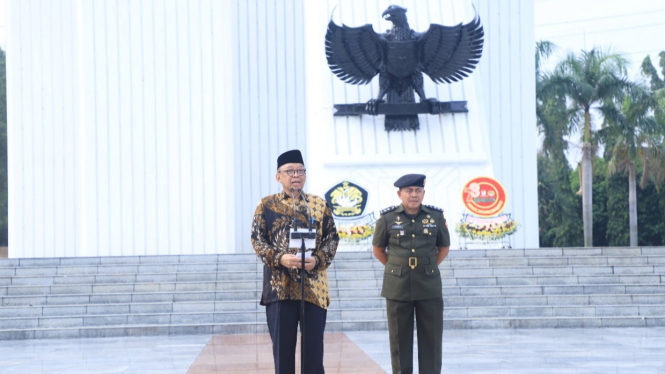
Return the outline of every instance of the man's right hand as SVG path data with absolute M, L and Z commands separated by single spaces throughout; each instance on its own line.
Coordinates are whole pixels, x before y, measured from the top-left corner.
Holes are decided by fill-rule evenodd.
M 386 265 L 387 261 L 387 257 L 386 248 L 384 247 L 379 247 L 373 246 L 373 253 L 376 258 L 384 265 Z

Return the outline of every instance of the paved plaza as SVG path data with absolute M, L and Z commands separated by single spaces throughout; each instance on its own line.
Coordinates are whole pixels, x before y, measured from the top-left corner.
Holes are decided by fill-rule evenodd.
M 541 373 L 600 374 L 642 374 L 665 373 L 665 328 L 609 328 L 605 329 L 534 329 L 450 330 L 444 332 L 443 361 L 443 373 L 537 374 Z M 169 336 L 0 341 L 0 373 L 23 373 L 27 374 L 50 373 L 157 373 L 161 374 L 232 373 L 255 374 L 272 372 L 270 361 L 269 340 L 266 335 L 191 335 L 187 336 Z M 387 331 L 331 333 L 326 336 L 326 373 L 371 373 L 390 372 L 390 362 Z

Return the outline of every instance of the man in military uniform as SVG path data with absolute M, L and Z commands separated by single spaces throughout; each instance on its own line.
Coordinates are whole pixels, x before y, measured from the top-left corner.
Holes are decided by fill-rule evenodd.
M 426 176 L 419 174 L 407 174 L 397 180 L 393 185 L 399 189 L 397 193 L 403 204 L 382 210 L 378 221 L 373 239 L 373 254 L 385 267 L 383 283 L 381 295 L 386 298 L 386 303 L 391 355 L 391 362 L 394 374 L 413 374 L 413 350 L 414 310 L 417 324 L 419 373 L 424 374 L 441 373 L 442 359 L 443 307 L 441 278 L 438 266 L 449 254 L 450 238 L 442 208 L 422 204 Z

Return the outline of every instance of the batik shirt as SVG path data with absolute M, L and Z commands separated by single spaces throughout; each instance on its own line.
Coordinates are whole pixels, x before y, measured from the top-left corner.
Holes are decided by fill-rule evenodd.
M 299 253 L 299 248 L 289 248 L 289 235 L 293 222 L 293 199 L 286 192 L 281 192 L 262 199 L 257 206 L 253 221 L 251 239 L 254 250 L 264 264 L 263 279 L 263 290 L 260 305 L 282 300 L 301 300 L 300 269 L 295 270 L 281 266 L 280 261 L 283 255 Z M 296 200 L 297 222 L 299 228 L 308 228 L 310 213 L 313 220 L 313 228 L 316 232 L 316 244 L 312 256 L 317 257 L 317 265 L 312 271 L 307 273 L 305 285 L 305 300 L 322 308 L 326 309 L 330 303 L 326 270 L 331 264 L 335 255 L 339 240 L 331 211 L 325 200 L 317 196 L 307 194 L 309 201 L 308 205 L 301 197 Z

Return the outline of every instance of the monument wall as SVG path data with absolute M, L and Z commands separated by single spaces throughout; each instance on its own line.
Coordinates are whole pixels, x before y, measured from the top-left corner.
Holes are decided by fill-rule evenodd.
M 93 1 L 58 0 L 37 2 L 8 0 L 7 32 L 9 200 L 9 257 L 90 256 L 250 252 L 249 233 L 254 208 L 261 197 L 280 190 L 274 179 L 275 159 L 283 151 L 295 148 L 303 150 L 308 170 L 307 191 L 321 195 L 341 180 L 350 180 L 368 189 L 368 212 L 397 203 L 392 181 L 405 172 L 422 172 L 429 175 L 425 202 L 443 207 L 451 222 L 459 219 L 461 185 L 478 173 L 494 176 L 507 188 L 508 210 L 520 224 L 512 246 L 538 246 L 533 54 L 533 0 L 498 2 L 489 0 L 395 1 L 406 8 L 412 28 L 422 32 L 431 23 L 454 24 L 471 20 L 475 6 L 485 29 L 485 48 L 480 64 L 471 77 L 452 85 L 435 85 L 426 77 L 426 93 L 441 100 L 468 100 L 469 114 L 421 116 L 421 131 L 389 134 L 383 130 L 382 117 L 332 118 L 332 104 L 363 102 L 376 95 L 377 83 L 359 87 L 345 85 L 332 74 L 325 63 L 323 38 L 331 13 L 337 22 L 357 26 L 371 23 L 377 33 L 391 27 L 380 15 L 391 1 L 213 1 Z

